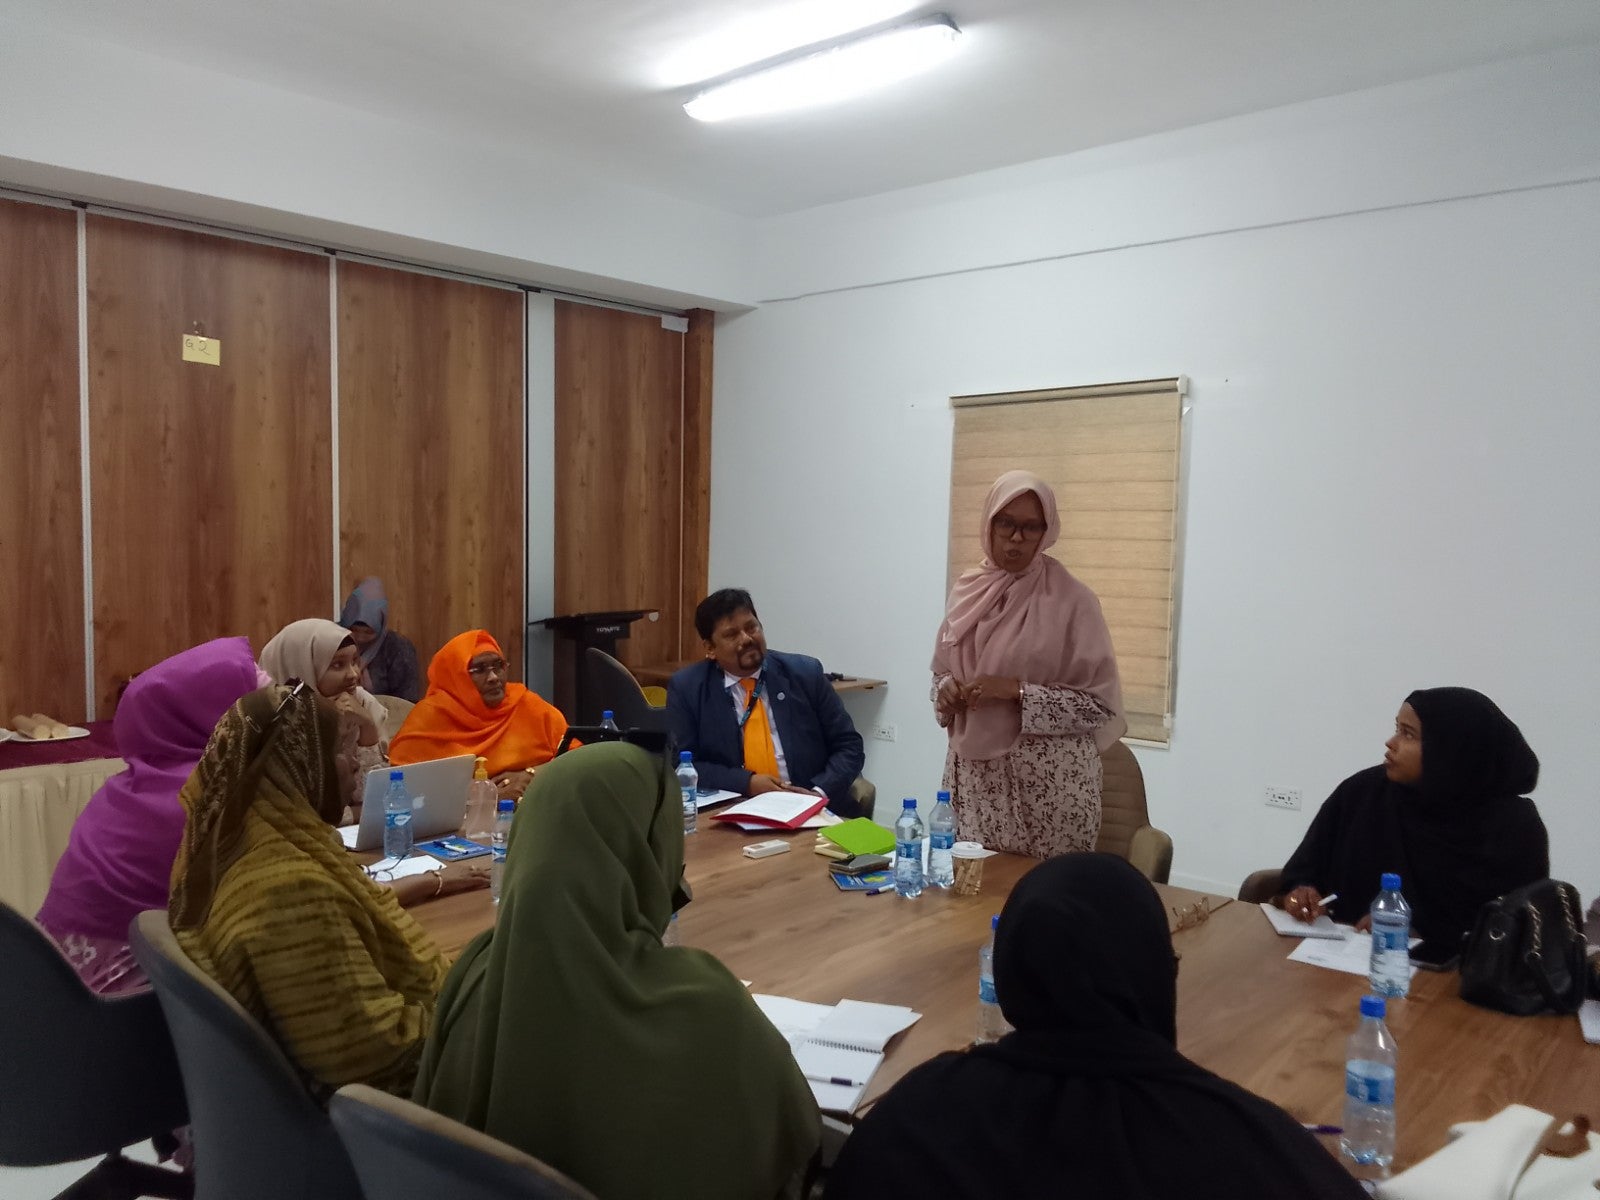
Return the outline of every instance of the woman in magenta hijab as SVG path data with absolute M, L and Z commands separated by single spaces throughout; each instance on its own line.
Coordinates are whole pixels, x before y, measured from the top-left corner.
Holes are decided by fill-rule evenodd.
M 103 994 L 121 993 L 147 985 L 127 946 L 127 928 L 137 912 L 167 908 L 172 868 L 186 820 L 177 794 L 201 758 L 216 724 L 238 699 L 269 681 L 259 672 L 246 637 L 213 640 L 180 653 L 139 674 L 129 684 L 114 714 L 114 735 L 128 769 L 107 779 L 74 824 L 67 850 L 55 868 L 48 894 L 36 920 L 54 937 L 88 987 Z
M 957 814 L 957 836 L 994 848 L 1042 858 L 1095 847 L 1101 819 L 1101 752 L 1125 733 L 1119 678 L 1110 636 L 1094 593 L 1045 552 L 1057 541 L 1060 527 L 1054 493 L 1041 478 L 1021 470 L 1003 473 L 988 493 L 979 533 L 985 556 L 980 566 L 964 572 L 952 589 L 932 660 L 936 718 L 950 733 L 943 783 Z

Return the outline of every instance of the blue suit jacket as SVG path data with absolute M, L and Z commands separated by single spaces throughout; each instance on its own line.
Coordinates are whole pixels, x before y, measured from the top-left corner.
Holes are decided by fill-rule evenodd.
M 768 650 L 763 665 L 764 682 L 762 702 L 769 705 L 769 718 L 774 720 L 791 782 L 805 787 L 820 788 L 829 796 L 829 807 L 856 816 L 849 789 L 864 765 L 863 741 L 816 658 Z M 679 748 L 692 753 L 702 786 L 747 794 L 752 773 L 743 767 L 743 740 L 735 710 L 724 687 L 723 670 L 708 659 L 677 671 L 669 681 L 667 705 Z

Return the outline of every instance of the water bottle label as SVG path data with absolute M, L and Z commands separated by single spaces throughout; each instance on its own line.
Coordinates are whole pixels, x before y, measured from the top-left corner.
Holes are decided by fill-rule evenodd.
M 502 864 L 506 859 L 507 850 L 505 846 L 501 845 L 499 846 L 494 846 L 491 851 L 491 860 L 493 864 Z
M 933 850 L 948 850 L 952 848 L 954 843 L 954 833 L 949 831 L 939 831 L 930 834 L 930 845 Z
M 1352 1067 L 1346 1067 L 1346 1095 L 1360 1103 L 1392 1107 L 1395 1100 L 1395 1079 L 1393 1075 L 1371 1075 Z
M 1408 952 L 1408 926 L 1392 927 L 1380 927 L 1375 924 L 1373 928 L 1374 946 L 1381 951 Z
M 979 985 L 979 994 L 980 1002 L 986 1004 L 998 1004 L 993 978 L 980 976 Z
M 387 828 L 400 828 L 409 824 L 411 820 L 411 814 L 403 810 L 390 810 L 385 813 L 385 823 Z
M 920 867 L 922 857 L 921 844 L 917 841 L 901 841 L 896 843 L 896 849 L 897 857 L 904 859 L 914 859 Z

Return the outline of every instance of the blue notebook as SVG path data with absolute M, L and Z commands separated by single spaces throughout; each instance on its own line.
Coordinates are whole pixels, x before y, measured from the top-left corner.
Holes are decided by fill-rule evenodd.
M 851 875 L 843 872 L 829 871 L 830 876 L 841 891 L 856 891 L 869 892 L 892 891 L 894 887 L 893 871 L 881 870 L 858 875 Z
M 489 847 L 477 842 L 457 836 L 448 836 L 417 844 L 416 848 L 446 862 L 457 861 L 487 855 L 491 852 Z

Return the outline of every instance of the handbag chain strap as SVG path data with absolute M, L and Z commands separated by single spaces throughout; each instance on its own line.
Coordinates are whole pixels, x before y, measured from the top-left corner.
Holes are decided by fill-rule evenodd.
M 1576 940 L 1578 935 L 1573 911 L 1575 899 L 1569 886 L 1564 883 L 1557 883 L 1556 890 L 1560 909 L 1567 932 L 1572 940 Z M 1527 952 L 1526 959 L 1542 960 L 1542 915 L 1537 905 L 1529 901 L 1524 904 L 1531 917 L 1533 947 Z

